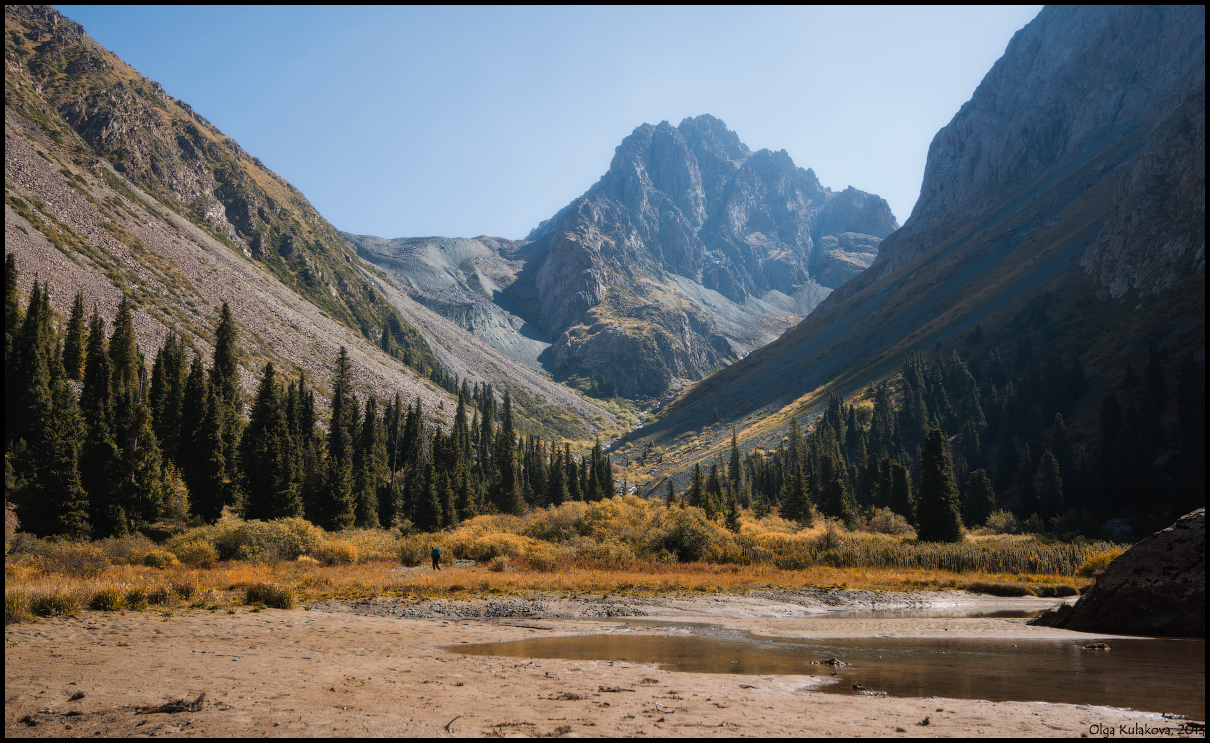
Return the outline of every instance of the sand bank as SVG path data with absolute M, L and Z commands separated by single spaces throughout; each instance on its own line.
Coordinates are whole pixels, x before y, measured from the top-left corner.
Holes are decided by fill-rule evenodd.
M 1099 707 L 1036 703 L 840 696 L 813 691 L 827 679 L 808 676 L 747 676 L 670 672 L 648 664 L 602 661 L 534 660 L 460 655 L 446 648 L 464 643 L 498 642 L 553 635 L 682 632 L 686 620 L 781 637 L 1066 637 L 1087 641 L 1093 636 L 1025 625 L 1024 619 L 988 617 L 832 618 L 828 609 L 953 606 L 989 610 L 1035 608 L 1055 601 L 977 597 L 959 593 L 879 594 L 851 591 L 732 596 L 548 598 L 326 603 L 307 610 L 185 610 L 168 617 L 149 612 L 44 619 L 5 628 L 5 736 L 150 735 L 233 736 L 480 736 L 484 734 L 598 736 L 1077 736 L 1111 728 L 1175 728 L 1178 724 L 1153 714 Z M 179 699 L 191 701 L 205 693 L 200 712 L 140 714 L 140 709 Z M 637 624 L 607 616 L 611 613 L 670 622 L 666 626 Z

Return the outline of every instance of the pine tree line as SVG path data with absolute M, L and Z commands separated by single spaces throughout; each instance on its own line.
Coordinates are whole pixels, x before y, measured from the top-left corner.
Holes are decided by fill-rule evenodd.
M 163 519 L 213 522 L 230 506 L 252 520 L 300 516 L 331 530 L 353 527 L 403 526 L 431 532 L 486 512 L 520 514 L 532 507 L 611 497 L 615 492 L 611 462 L 598 443 L 582 458 L 564 446 L 517 434 L 510 394 L 498 405 L 492 386 L 460 382 L 456 413 L 448 432 L 424 416 L 419 400 L 356 398 L 348 353 L 343 347 L 335 361 L 330 418 L 319 421 L 314 388 L 305 375 L 286 379 L 271 362 L 263 367 L 254 399 L 245 400 L 237 376 L 241 354 L 235 323 L 225 303 L 220 311 L 210 365 L 171 332 L 156 353 L 149 371 L 136 342 L 130 300 L 123 298 L 109 332 L 95 308 L 88 317 L 80 294 L 63 328 L 54 328 L 46 284 L 34 284 L 27 307 L 20 307 L 12 258 L 6 258 L 6 499 L 14 503 L 24 529 L 37 534 L 77 538 L 115 536 Z
M 776 507 L 783 516 L 809 524 L 813 511 L 854 526 L 860 514 L 887 507 L 916 526 L 921 538 L 942 542 L 959 538 L 961 525 L 981 526 L 995 510 L 1005 509 L 1034 528 L 1061 534 L 1092 533 L 1108 518 L 1123 516 L 1164 521 L 1204 504 L 1204 366 L 1189 353 L 1181 361 L 1175 426 L 1164 427 L 1161 419 L 1171 402 L 1158 349 L 1152 344 L 1147 370 L 1141 380 L 1128 365 L 1121 388 L 1103 397 L 1095 446 L 1074 448 L 1064 421 L 1089 386 L 1077 356 L 1064 360 L 1057 353 L 1037 354 L 1027 333 L 1014 353 L 1011 369 L 994 347 L 975 364 L 954 353 L 915 354 L 907 358 L 893 386 L 885 383 L 873 388 L 865 405 L 847 404 L 834 395 L 808 435 L 794 419 L 776 452 L 753 451 L 741 459 L 733 438 L 729 482 L 741 505 L 758 511 Z M 697 492 L 699 476 L 696 472 L 689 492 Z

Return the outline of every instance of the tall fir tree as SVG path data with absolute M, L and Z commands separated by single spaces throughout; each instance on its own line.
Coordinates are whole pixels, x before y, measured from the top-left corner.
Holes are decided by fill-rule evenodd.
M 1038 484 L 1039 515 L 1044 519 L 1049 519 L 1067 509 L 1063 489 L 1063 484 L 1058 461 L 1050 449 L 1045 448 L 1040 458 L 1036 477 Z
M 63 344 L 62 363 L 67 378 L 74 381 L 82 381 L 86 356 L 87 334 L 87 321 L 82 293 L 77 292 L 73 301 L 71 313 L 63 334 Z
M 966 485 L 963 501 L 962 514 L 965 522 L 970 525 L 977 526 L 985 524 L 988 518 L 996 508 L 996 498 L 992 484 L 985 469 L 978 469 L 970 473 Z
M 297 467 L 299 461 L 290 432 L 273 362 L 267 362 L 254 400 L 248 425 L 241 440 L 241 451 L 245 518 L 266 520 L 302 515 L 302 504 L 298 488 L 300 479 Z
M 496 449 L 496 459 L 499 478 L 494 499 L 495 506 L 502 514 L 520 515 L 525 512 L 526 505 L 523 497 L 519 475 L 516 448 L 516 434 L 512 411 L 511 396 L 506 392 L 503 403 L 503 415 L 501 428 Z
M 922 541 L 937 542 L 958 542 L 964 539 L 959 508 L 959 500 L 949 461 L 949 454 L 943 431 L 930 428 L 921 447 L 920 461 L 921 479 L 917 503 L 917 534 Z
M 190 503 L 193 513 L 207 523 L 216 523 L 221 516 L 226 499 L 226 492 L 229 474 L 226 469 L 226 459 L 222 434 L 222 405 L 214 385 L 206 385 L 205 417 L 199 427 L 195 443 L 196 468 L 193 482 L 189 484 L 191 496 Z
M 47 469 L 41 483 L 43 502 L 50 515 L 50 532 L 74 539 L 85 539 L 91 532 L 88 494 L 84 489 L 79 470 L 79 464 L 85 438 L 85 429 L 74 392 L 66 381 L 61 379 L 56 382 L 52 391 L 52 416 L 45 422 L 48 453 Z
M 330 530 L 339 530 L 351 527 L 355 521 L 355 502 L 353 488 L 353 436 L 350 430 L 355 402 L 353 398 L 351 368 L 347 350 L 343 345 L 340 349 L 334 376 L 331 416 L 328 437 L 328 455 L 321 489 L 319 515 L 323 527 Z

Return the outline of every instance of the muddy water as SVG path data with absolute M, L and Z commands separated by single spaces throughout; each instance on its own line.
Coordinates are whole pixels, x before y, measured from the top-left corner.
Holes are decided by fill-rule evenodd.
M 1001 701 L 1037 701 L 1111 706 L 1205 718 L 1205 657 L 1203 640 L 1130 639 L 1110 641 L 1111 651 L 1084 650 L 1077 640 L 890 639 L 788 640 L 719 635 L 658 636 L 625 634 L 543 638 L 516 642 L 458 646 L 452 650 L 466 654 L 580 660 L 611 660 L 658 664 L 663 670 L 760 675 L 817 675 L 836 681 L 819 689 L 826 693 L 854 694 L 853 685 L 899 697 L 939 697 Z M 847 665 L 833 666 L 819 663 L 834 658 Z

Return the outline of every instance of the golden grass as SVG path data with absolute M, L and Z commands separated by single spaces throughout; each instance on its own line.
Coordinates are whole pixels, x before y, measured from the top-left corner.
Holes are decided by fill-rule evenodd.
M 814 566 L 794 571 L 763 565 L 658 562 L 634 559 L 620 565 L 594 564 L 590 561 L 560 561 L 541 569 L 530 569 L 524 561 L 500 557 L 474 566 L 446 566 L 441 570 L 400 567 L 397 562 L 382 560 L 331 566 L 301 562 L 260 564 L 229 560 L 207 569 L 176 565 L 160 569 L 143 566 L 112 566 L 96 579 L 25 571 L 6 574 L 6 623 L 29 620 L 30 614 L 49 615 L 74 613 L 85 607 L 109 611 L 148 608 L 223 608 L 250 602 L 285 608 L 293 604 L 335 599 L 409 598 L 413 597 L 551 594 L 573 597 L 600 594 L 740 593 L 761 588 L 783 589 L 842 588 L 887 591 L 962 589 L 1004 595 L 1069 595 L 1090 585 L 1093 580 L 1076 576 L 971 572 L 965 573 L 944 570 Z
M 1121 549 L 1115 544 L 1045 542 L 1029 536 L 976 535 L 959 544 L 932 544 L 880 533 L 847 531 L 821 518 L 808 530 L 774 516 L 759 518 L 742 513 L 739 534 L 727 530 L 695 508 L 671 507 L 633 497 L 619 497 L 595 503 L 571 503 L 521 516 L 480 516 L 446 532 L 403 536 L 396 531 L 363 529 L 330 534 L 297 519 L 265 523 L 228 519 L 172 537 L 160 548 L 141 537 L 79 545 L 31 540 L 5 562 L 6 622 L 23 621 L 33 616 L 71 613 L 90 606 L 106 610 L 195 607 L 214 610 L 248 602 L 283 607 L 291 602 L 247 598 L 271 585 L 302 603 L 330 599 L 543 593 L 575 596 L 600 593 L 741 592 L 764 587 L 783 588 L 842 587 L 873 590 L 962 589 L 1004 595 L 1070 595 L 1094 582 L 1097 570 Z M 441 546 L 443 571 L 427 569 L 430 548 Z

